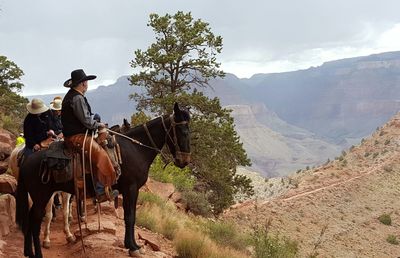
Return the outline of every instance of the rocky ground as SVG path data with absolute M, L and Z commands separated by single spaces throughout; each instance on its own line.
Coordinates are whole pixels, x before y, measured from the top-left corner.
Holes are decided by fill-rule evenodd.
M 112 258 L 121 257 L 129 257 L 128 251 L 123 247 L 124 231 L 123 211 L 121 207 L 115 211 L 112 205 L 107 203 L 102 205 L 101 226 L 101 230 L 98 231 L 98 217 L 91 204 L 88 208 L 88 227 L 83 225 L 84 236 L 85 254 L 82 250 L 81 240 L 74 243 L 67 243 L 63 230 L 62 215 L 59 210 L 56 219 L 51 225 L 51 245 L 50 249 L 46 249 L 42 248 L 44 257 L 91 257 L 95 258 L 104 257 Z M 165 258 L 174 257 L 176 254 L 171 242 L 159 234 L 140 228 L 136 228 L 137 233 L 136 238 L 144 251 L 143 258 Z M 0 257 L 18 258 L 23 257 L 23 235 L 15 226 L 11 229 L 11 233 L 0 239 Z M 71 225 L 71 230 L 78 236 L 80 235 L 78 225 L 75 218 Z

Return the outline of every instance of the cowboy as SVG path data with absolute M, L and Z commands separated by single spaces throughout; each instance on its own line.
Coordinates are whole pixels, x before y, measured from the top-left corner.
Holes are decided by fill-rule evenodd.
M 63 97 L 57 96 L 56 96 L 50 104 L 50 108 L 52 116 L 51 117 L 51 129 L 53 129 L 58 138 L 63 138 L 62 131 L 63 126 L 62 125 L 61 118 L 62 98 Z
M 89 156 L 94 165 L 95 179 L 108 189 L 110 189 L 108 193 L 105 193 L 105 189 L 96 189 L 97 201 L 101 202 L 114 199 L 118 194 L 117 190 L 111 191 L 111 186 L 116 183 L 116 173 L 113 165 L 107 153 L 97 142 L 92 140 L 92 135 L 96 130 L 104 128 L 104 124 L 98 122 L 92 119 L 91 108 L 85 96 L 84 96 L 88 89 L 88 81 L 96 78 L 96 75 L 86 75 L 82 69 L 71 71 L 71 78 L 64 82 L 64 86 L 70 88 L 62 103 L 62 111 L 61 118 L 63 126 L 62 130 L 67 148 L 74 149 L 85 149 L 85 155 Z
M 50 113 L 48 112 L 49 108 L 46 106 L 42 100 L 37 98 L 33 98 L 30 103 L 27 104 L 26 107 L 29 113 L 25 118 L 23 126 L 24 128 L 24 135 L 26 143 L 24 152 L 25 158 L 34 152 L 38 151 L 44 147 L 41 145 L 42 141 L 46 140 L 49 136 L 54 135 L 54 131 L 50 127 Z

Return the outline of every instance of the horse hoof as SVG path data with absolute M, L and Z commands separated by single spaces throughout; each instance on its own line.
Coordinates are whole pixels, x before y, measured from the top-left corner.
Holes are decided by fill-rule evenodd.
M 72 235 L 66 238 L 66 239 L 68 243 L 74 243 L 76 240 L 76 238 Z
M 143 258 L 142 254 L 140 250 L 140 249 L 138 250 L 129 250 L 129 255 L 130 257 Z
M 43 247 L 43 248 L 48 249 L 50 248 L 50 241 L 43 241 L 43 245 L 42 243 Z

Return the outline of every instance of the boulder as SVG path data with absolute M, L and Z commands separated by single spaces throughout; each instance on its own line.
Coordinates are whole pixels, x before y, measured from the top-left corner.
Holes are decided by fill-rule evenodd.
M 3 194 L 1 195 L 0 196 L 0 236 L 5 236 L 9 234 L 10 233 L 10 229 L 15 225 L 15 212 L 16 204 L 15 199 L 12 195 L 8 194 Z
M 175 188 L 173 184 L 169 183 L 164 183 L 158 182 L 149 178 L 149 179 L 146 184 L 149 191 L 157 195 L 163 199 L 164 200 L 169 200 L 172 195 L 175 191 Z
M 13 194 L 16 190 L 17 186 L 17 182 L 15 178 L 12 176 L 8 174 L 1 174 L 0 177 L 0 193 L 7 194 Z
M 4 173 L 7 171 L 8 165 L 8 158 L 10 155 L 15 146 L 15 141 L 16 137 L 11 133 L 8 131 L 4 129 L 0 128 L 0 174 Z

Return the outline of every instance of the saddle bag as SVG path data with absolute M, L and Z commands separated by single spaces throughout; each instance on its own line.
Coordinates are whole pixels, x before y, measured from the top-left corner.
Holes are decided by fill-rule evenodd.
M 48 151 L 47 149 L 45 158 L 42 162 L 43 173 L 42 176 L 42 182 L 45 183 L 49 181 L 52 174 L 56 183 L 63 183 L 69 181 L 73 179 L 73 172 L 72 167 L 71 156 L 66 155 L 64 152 L 64 144 L 63 140 L 58 142 L 54 142 L 50 145 Z

